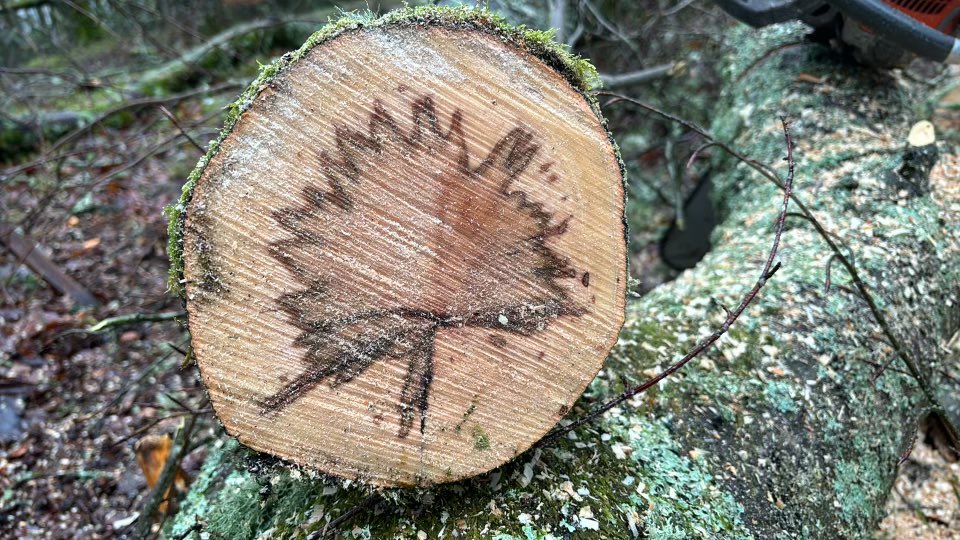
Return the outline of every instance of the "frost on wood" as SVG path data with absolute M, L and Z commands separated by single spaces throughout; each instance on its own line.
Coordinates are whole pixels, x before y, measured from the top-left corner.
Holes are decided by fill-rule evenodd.
M 435 26 L 357 29 L 316 47 L 268 82 L 204 169 L 187 210 L 183 240 L 187 299 L 193 346 L 214 407 L 228 431 L 248 446 L 332 473 L 385 485 L 427 484 L 457 479 L 487 470 L 522 452 L 562 417 L 599 368 L 623 321 L 625 270 L 622 178 L 615 150 L 590 102 L 558 72 L 524 49 L 482 31 Z

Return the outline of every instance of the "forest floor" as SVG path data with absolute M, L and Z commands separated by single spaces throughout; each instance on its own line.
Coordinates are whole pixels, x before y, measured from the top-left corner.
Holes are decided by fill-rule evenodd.
M 92 309 L 77 310 L 9 252 L 0 253 L 0 448 L 0 536 L 8 538 L 112 538 L 121 535 L 142 506 L 147 487 L 133 448 L 140 436 L 171 432 L 186 413 L 184 407 L 205 411 L 196 441 L 214 434 L 215 421 L 204 405 L 205 399 L 194 365 L 181 366 L 188 345 L 186 333 L 178 321 L 120 326 L 95 334 L 83 330 L 98 320 L 121 314 L 179 312 L 183 306 L 167 290 L 166 222 L 162 214 L 163 206 L 178 197 L 183 178 L 170 163 L 197 157 L 187 146 L 151 156 L 130 175 L 60 193 L 46 202 L 29 173 L 6 185 L 0 195 L 0 207 L 38 210 L 30 221 L 31 237 L 43 239 L 35 248 L 91 291 L 101 305 Z M 136 143 L 140 124 L 122 130 L 98 133 L 89 144 Z M 110 156 L 98 168 L 62 166 L 66 186 L 86 175 L 109 175 Z M 189 473 L 202 457 L 198 452 L 185 462 Z
M 960 539 L 960 463 L 950 463 L 928 443 L 921 440 L 916 444 L 908 460 L 901 465 L 901 469 L 886 508 L 888 515 L 881 523 L 877 539 L 904 540 L 941 539 Z
M 167 291 L 166 223 L 161 209 L 178 198 L 182 184 L 200 154 L 190 138 L 204 147 L 220 127 L 220 108 L 230 102 L 238 88 L 168 104 L 167 115 L 156 103 L 124 115 L 124 121 L 87 130 L 56 155 L 26 154 L 0 166 L 0 224 L 16 224 L 35 249 L 89 290 L 98 301 L 98 307 L 79 309 L 0 244 L 0 538 L 118 538 L 130 533 L 150 491 L 137 458 L 136 443 L 146 436 L 172 433 L 186 416 L 198 417 L 191 452 L 182 464 L 188 477 L 195 474 L 204 457 L 203 441 L 224 436 L 211 411 L 195 367 L 187 357 L 188 337 L 181 319 L 116 326 L 95 334 L 84 330 L 104 318 L 137 313 L 182 313 L 182 303 Z M 960 538 L 960 464 L 947 462 L 921 436 L 904 465 L 877 536 L 891 539 Z M 671 146 L 636 137 L 637 119 L 614 112 L 611 123 L 636 181 L 632 181 L 632 273 L 643 278 L 637 289 L 644 292 L 676 275 L 659 260 L 657 244 L 672 215 L 671 199 L 649 189 L 649 184 L 666 183 L 664 168 Z M 691 66 L 687 78 L 708 86 L 711 79 Z

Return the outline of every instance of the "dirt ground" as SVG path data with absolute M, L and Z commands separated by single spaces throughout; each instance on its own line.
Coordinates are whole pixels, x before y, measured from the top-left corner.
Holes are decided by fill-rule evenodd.
M 1 214 L 28 220 L 30 238 L 42 240 L 34 247 L 91 291 L 100 303 L 99 307 L 78 311 L 66 297 L 60 296 L 8 251 L 0 250 L 0 508 L 0 538 L 116 538 L 129 529 L 130 518 L 136 515 L 148 490 L 134 453 L 134 445 L 142 435 L 171 432 L 190 409 L 202 411 L 199 441 L 211 435 L 213 422 L 194 366 L 181 367 L 188 338 L 179 321 L 124 325 L 94 335 L 82 330 L 97 320 L 120 314 L 180 312 L 182 305 L 166 291 L 166 225 L 161 210 L 178 195 L 183 178 L 171 176 L 171 163 L 196 160 L 196 151 L 186 144 L 151 156 L 131 175 L 96 183 L 88 178 L 105 175 L 152 142 L 151 137 L 133 130 L 92 135 L 85 145 L 91 149 L 123 145 L 115 154 L 98 154 L 100 163 L 91 165 L 84 156 L 64 162 L 58 186 L 38 186 L 47 164 L 8 178 L 0 195 Z M 203 456 L 195 455 L 187 463 L 188 471 Z
M 960 539 L 960 463 L 950 463 L 926 441 L 918 441 L 906 462 L 901 465 L 900 472 L 893 491 L 890 496 L 886 508 L 888 515 L 881 524 L 876 538 L 893 540 L 948 539 Z

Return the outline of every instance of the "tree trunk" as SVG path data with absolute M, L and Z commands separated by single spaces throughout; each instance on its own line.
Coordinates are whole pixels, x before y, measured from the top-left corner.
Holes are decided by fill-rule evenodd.
M 256 97 L 205 162 L 186 209 L 183 238 L 184 278 L 193 350 L 215 411 L 228 432 L 250 447 L 328 472 L 382 486 L 427 485 L 457 480 L 487 471 L 521 454 L 563 418 L 602 365 L 622 326 L 627 277 L 623 180 L 618 155 L 591 100 L 554 68 L 563 58 L 518 32 L 508 33 L 472 11 L 447 11 L 444 17 L 386 18 L 312 42 L 259 86 Z
M 495 471 L 473 479 L 423 490 L 386 490 L 370 496 L 371 488 L 270 464 L 230 440 L 213 450 L 169 532 L 173 537 L 191 527 L 215 537 L 304 536 L 326 530 L 364 538 L 540 538 L 574 533 L 575 538 L 869 538 L 873 535 L 898 466 L 930 404 L 886 342 L 874 317 L 839 263 L 830 267 L 831 251 L 807 221 L 791 217 L 781 253 L 783 265 L 744 316 L 700 361 L 564 439 L 534 448 Z M 726 86 L 711 129 L 716 136 L 784 174 L 784 150 L 777 115 L 792 117 L 797 149 L 796 194 L 848 249 L 894 334 L 916 360 L 941 401 L 957 393 L 944 372 L 958 367 L 943 346 L 960 327 L 960 193 L 946 166 L 933 167 L 905 143 L 911 124 L 929 115 L 935 92 L 928 86 L 844 63 L 814 44 L 792 45 L 802 34 L 794 27 L 763 31 L 737 29 L 721 62 Z M 714 191 L 721 222 L 713 237 L 714 248 L 697 267 L 628 306 L 627 322 L 606 365 L 568 416 L 572 420 L 671 363 L 726 317 L 717 302 L 732 307 L 752 285 L 771 241 L 780 190 L 744 164 L 725 157 L 715 162 Z M 953 169 L 959 157 L 948 153 L 940 158 Z M 891 366 L 874 381 L 879 365 Z M 949 414 L 960 417 L 955 401 Z

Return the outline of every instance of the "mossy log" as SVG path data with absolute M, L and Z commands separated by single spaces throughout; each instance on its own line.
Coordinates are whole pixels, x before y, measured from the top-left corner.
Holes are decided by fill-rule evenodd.
M 591 99 L 524 41 L 515 41 L 486 20 L 475 18 L 370 23 L 316 43 L 271 77 L 206 162 L 184 214 L 184 278 L 192 347 L 214 409 L 228 432 L 250 447 L 335 474 L 385 486 L 437 484 L 483 473 L 520 454 L 563 418 L 602 365 L 622 326 L 627 277 L 623 179 L 617 152 Z
M 324 533 L 356 538 L 580 538 L 872 538 L 902 454 L 909 448 L 919 421 L 929 409 L 917 385 L 898 362 L 862 298 L 850 289 L 850 277 L 834 265 L 829 289 L 825 285 L 831 253 L 807 221 L 791 218 L 781 253 L 783 266 L 737 325 L 697 363 L 565 438 L 538 446 L 493 472 L 465 481 L 424 489 L 380 490 L 276 464 L 272 465 L 228 439 L 216 444 L 168 532 L 175 537 L 190 528 L 211 538 L 318 537 Z M 796 194 L 849 250 L 896 335 L 917 358 L 941 399 L 957 391 L 942 373 L 957 366 L 943 346 L 960 327 L 960 189 L 946 173 L 959 163 L 954 146 L 940 143 L 942 166 L 917 165 L 917 151 L 904 144 L 911 124 L 926 117 L 937 90 L 896 76 L 845 64 L 817 45 L 798 45 L 799 27 L 735 32 L 720 62 L 726 86 L 711 129 L 718 137 L 783 173 L 785 153 L 777 115 L 792 117 L 797 149 Z M 734 306 L 752 285 L 771 241 L 780 190 L 744 164 L 720 157 L 714 165 L 716 202 L 722 221 L 713 237 L 714 248 L 697 267 L 628 306 L 627 322 L 606 365 L 568 416 L 574 418 L 674 361 L 726 316 L 718 303 Z M 878 367 L 890 361 L 890 368 L 873 380 Z
M 42 115 L 34 120 L 17 121 L 5 118 L 0 119 L 0 163 L 6 162 L 23 153 L 34 149 L 44 140 L 54 140 L 82 126 L 88 122 L 91 114 L 76 112 L 62 111 Z

